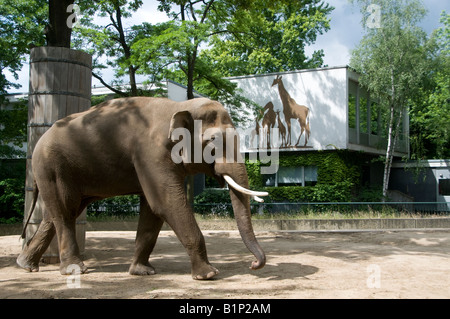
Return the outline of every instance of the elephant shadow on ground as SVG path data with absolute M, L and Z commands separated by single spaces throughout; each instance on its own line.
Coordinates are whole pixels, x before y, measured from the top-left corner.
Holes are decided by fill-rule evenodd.
M 219 270 L 219 274 L 214 278 L 218 280 L 246 274 L 270 280 L 277 280 L 305 278 L 320 271 L 317 267 L 294 262 L 277 261 L 271 255 L 278 254 L 276 250 L 267 250 L 267 263 L 262 269 L 256 270 L 248 269 L 254 258 L 246 251 L 244 244 L 238 239 L 231 238 L 223 239 L 208 237 L 206 241 L 210 263 Z M 112 273 L 127 272 L 133 256 L 134 246 L 134 239 L 129 238 L 102 237 L 104 238 L 89 238 L 89 244 L 86 248 L 84 259 L 90 273 L 97 273 L 101 272 Z M 149 261 L 155 267 L 157 275 L 190 275 L 190 260 L 184 248 L 176 237 L 161 237 L 158 241 L 154 251 Z M 295 251 L 287 251 L 283 254 L 295 254 Z M 225 245 L 227 249 L 220 249 L 219 240 L 221 245 Z
M 220 272 L 216 279 L 226 279 L 235 276 L 247 274 L 263 279 L 271 281 L 290 279 L 310 279 L 307 277 L 318 272 L 319 268 L 314 266 L 291 262 L 272 263 L 268 262 L 262 269 L 254 270 L 249 269 L 249 262 L 236 261 L 225 264 L 218 262 L 212 263 L 218 268 Z

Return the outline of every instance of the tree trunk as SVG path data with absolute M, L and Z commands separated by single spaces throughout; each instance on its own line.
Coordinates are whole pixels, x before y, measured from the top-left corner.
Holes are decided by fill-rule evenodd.
M 194 93 L 194 79 L 195 61 L 196 53 L 195 51 L 193 55 L 188 54 L 187 59 L 188 59 L 187 68 L 187 75 L 186 73 L 187 79 L 187 98 L 188 100 L 193 99 L 195 98 Z
M 74 0 L 49 0 L 49 26 L 48 24 L 45 30 L 45 33 L 47 41 L 47 46 L 62 47 L 70 48 L 72 28 L 68 25 L 67 21 L 72 12 L 67 12 L 68 6 L 74 3 Z
M 188 62 L 187 69 L 187 77 L 188 81 L 187 88 L 187 98 L 188 100 L 193 99 L 195 98 L 194 93 L 194 73 L 197 50 L 196 49 L 192 55 L 188 54 L 187 57 Z M 187 179 L 187 198 L 189 203 L 193 204 L 194 202 L 194 176 L 188 176 Z
M 187 100 L 194 99 L 193 88 L 193 68 L 190 57 L 188 55 L 188 67 L 187 71 L 188 71 L 187 75 L 188 79 L 187 92 Z M 189 203 L 193 204 L 194 202 L 194 176 L 188 176 L 186 181 L 187 199 Z
M 129 68 L 130 87 L 130 89 L 131 96 L 136 96 L 138 95 L 136 79 L 135 75 L 136 69 L 134 66 L 130 65 Z
M 394 118 L 395 114 L 394 110 L 394 106 L 391 102 L 390 109 L 390 118 L 388 134 L 388 143 L 386 151 L 386 156 L 384 168 L 383 181 L 383 201 L 385 201 L 386 200 L 387 192 L 389 185 L 390 169 L 392 161 L 393 153 L 393 144 Z
M 124 51 L 124 56 L 127 62 L 130 63 L 131 51 L 130 47 L 126 41 L 125 33 L 122 22 L 122 15 L 120 5 L 116 5 L 116 28 L 119 34 L 119 42 L 122 47 Z M 132 96 L 137 96 L 137 86 L 135 76 L 136 69 L 131 63 L 128 67 L 129 74 L 130 94 Z

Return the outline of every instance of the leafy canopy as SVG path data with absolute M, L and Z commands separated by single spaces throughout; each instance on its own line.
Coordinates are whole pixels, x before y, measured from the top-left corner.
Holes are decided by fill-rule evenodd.
M 21 87 L 19 85 L 7 80 L 5 72 L 7 70 L 11 72 L 17 81 L 18 76 L 17 73 L 22 67 L 28 53 L 33 46 L 43 45 L 45 41 L 44 36 L 44 30 L 48 16 L 48 8 L 47 1 L 43 0 L 0 0 L 0 46 L 2 49 L 0 51 L 0 103 L 4 103 L 4 96 L 8 89 Z
M 298 1 L 273 1 L 257 0 L 249 3 L 247 9 L 237 11 L 226 27 L 227 32 L 217 32 L 212 36 L 209 48 L 201 54 L 224 75 L 229 76 L 286 71 L 307 68 L 319 67 L 323 65 L 323 50 L 315 51 L 311 57 L 306 57 L 305 46 L 315 42 L 317 35 L 327 31 L 330 27 L 328 15 L 334 8 L 318 0 Z
M 432 65 L 433 69 L 424 86 L 418 89 L 417 98 L 413 100 L 411 111 L 411 133 L 412 159 L 440 158 L 450 158 L 450 15 L 443 11 L 440 20 L 443 26 L 434 31 L 430 40 L 435 47 L 436 51 L 434 57 L 435 61 Z

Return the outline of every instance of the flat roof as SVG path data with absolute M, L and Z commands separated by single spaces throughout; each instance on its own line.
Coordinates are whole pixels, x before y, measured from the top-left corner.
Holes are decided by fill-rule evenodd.
M 225 79 L 231 80 L 234 79 L 241 79 L 246 78 L 261 77 L 277 75 L 291 74 L 300 73 L 311 72 L 328 70 L 339 69 L 349 69 L 353 71 L 354 72 L 348 65 L 342 65 L 344 66 L 323 67 L 318 68 L 306 69 L 297 70 L 280 72 L 276 72 L 261 74 L 246 75 L 240 76 L 225 77 Z
M 450 169 L 450 159 L 432 159 L 430 160 L 411 161 L 409 162 L 400 162 L 400 161 L 392 163 L 392 168 L 414 168 L 418 167 L 429 168 L 446 168 Z

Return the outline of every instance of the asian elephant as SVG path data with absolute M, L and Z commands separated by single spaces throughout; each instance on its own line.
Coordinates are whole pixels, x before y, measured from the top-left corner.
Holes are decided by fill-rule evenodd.
M 215 177 L 223 186 L 226 179 L 230 186 L 230 195 L 238 228 L 244 243 L 257 260 L 252 263 L 251 269 L 259 269 L 265 265 L 265 255 L 255 237 L 251 222 L 250 207 L 250 196 L 268 195 L 264 193 L 248 191 L 248 179 L 245 166 L 242 162 L 222 159 L 208 162 L 201 158 L 196 161 L 174 161 L 171 152 L 177 141 L 171 134 L 175 129 L 185 129 L 191 145 L 198 141 L 202 152 L 214 139 L 203 136 L 207 129 L 213 128 L 222 135 L 229 129 L 235 130 L 230 116 L 220 103 L 205 98 L 176 102 L 163 98 L 134 97 L 116 99 L 104 102 L 84 112 L 71 115 L 56 122 L 38 141 L 32 156 L 32 168 L 35 180 L 33 204 L 29 216 L 37 202 L 45 207 L 44 217 L 35 235 L 24 247 L 17 260 L 19 266 L 29 271 L 39 271 L 39 260 L 56 233 L 61 263 L 60 270 L 62 274 L 68 274 L 67 267 L 72 264 L 79 265 L 83 274 L 87 269 L 82 262 L 75 236 L 75 220 L 87 206 L 94 201 L 117 195 L 141 194 L 141 209 L 136 237 L 135 251 L 129 273 L 133 275 L 150 275 L 156 272 L 149 262 L 149 257 L 156 243 L 159 232 L 165 221 L 172 228 L 190 256 L 192 275 L 194 279 L 210 279 L 219 272 L 208 261 L 204 238 L 197 224 L 187 198 L 184 182 L 187 175 L 202 173 Z M 191 157 L 198 159 L 195 147 L 182 150 L 192 152 Z M 200 132 L 194 131 L 194 123 L 202 123 Z M 236 146 L 233 151 L 238 155 L 240 149 Z

